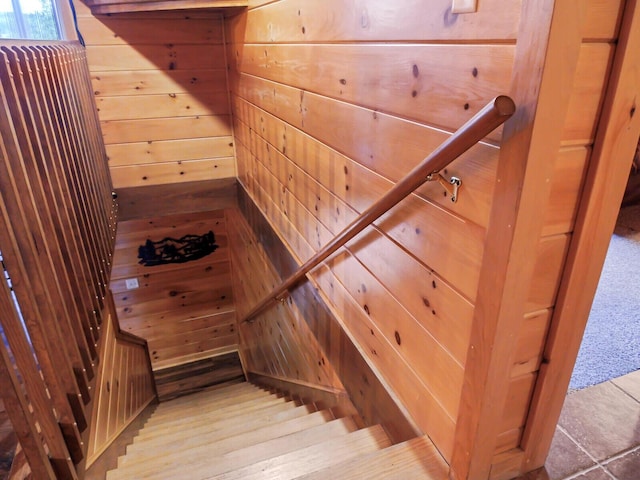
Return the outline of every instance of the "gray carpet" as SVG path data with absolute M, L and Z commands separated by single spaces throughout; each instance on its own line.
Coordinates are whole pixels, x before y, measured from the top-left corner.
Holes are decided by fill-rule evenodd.
M 580 389 L 612 379 L 640 369 L 640 204 L 621 209 L 615 231 L 611 241 L 578 357 L 571 380 L 570 389 Z

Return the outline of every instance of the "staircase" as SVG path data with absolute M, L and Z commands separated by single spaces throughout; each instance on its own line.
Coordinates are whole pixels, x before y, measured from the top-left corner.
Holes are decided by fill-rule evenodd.
M 366 479 L 447 479 L 448 468 L 427 437 L 421 437 L 393 446 L 381 426 L 359 428 L 353 418 L 341 416 L 335 409 L 323 409 L 266 391 L 252 384 L 244 382 L 177 398 L 160 404 L 118 462 L 118 468 L 107 473 L 106 480 L 188 478 L 192 480 L 217 479 Z

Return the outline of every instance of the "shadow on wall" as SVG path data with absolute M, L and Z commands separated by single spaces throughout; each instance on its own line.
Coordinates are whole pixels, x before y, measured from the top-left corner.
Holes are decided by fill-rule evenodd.
M 86 5 L 76 1 L 78 28 L 86 44 L 92 83 L 115 188 L 144 185 L 176 183 L 234 177 L 235 170 L 222 15 L 213 10 L 141 12 L 94 16 Z

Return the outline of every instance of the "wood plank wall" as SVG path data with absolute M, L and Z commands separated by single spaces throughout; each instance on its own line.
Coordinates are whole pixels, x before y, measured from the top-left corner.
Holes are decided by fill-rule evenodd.
M 255 382 L 280 389 L 326 406 L 334 405 L 342 408 L 344 414 L 357 413 L 363 425 L 382 425 L 394 442 L 400 442 L 416 436 L 419 432 L 378 379 L 314 288 L 307 283 L 294 289 L 290 298 L 267 316 L 260 318 L 253 324 L 240 324 L 241 353 L 248 377 Z M 244 190 L 239 191 L 240 213 L 234 210 L 227 211 L 230 228 L 230 248 L 233 271 L 234 293 L 238 300 L 238 307 L 243 314 L 284 276 L 288 276 L 296 267 L 296 263 L 266 219 Z
M 400 2 L 392 8 L 378 3 L 350 11 L 340 2 L 305 2 L 284 0 L 250 8 L 247 14 L 229 21 L 232 102 L 237 146 L 239 179 L 300 262 L 312 254 L 448 136 L 442 129 L 454 130 L 496 94 L 508 92 L 520 7 L 518 2 L 485 2 L 476 16 L 450 16 L 450 2 Z M 483 244 L 498 153 L 495 145 L 479 145 L 449 167 L 446 174 L 462 177 L 465 191 L 454 205 L 437 184 L 425 186 L 317 271 L 314 277 L 336 313 L 423 431 L 429 434 L 446 458 L 450 460 Z M 407 288 L 406 278 L 418 279 L 411 289 Z M 491 143 L 500 137 L 494 132 Z
M 229 245 L 224 210 L 177 214 L 120 222 L 118 229 L 110 287 L 113 291 L 119 320 L 123 330 L 146 339 L 149 343 L 154 371 L 192 362 L 236 351 L 238 347 L 235 299 L 232 289 L 229 259 Z M 203 235 L 210 231 L 214 233 L 217 249 L 209 255 L 188 262 L 163 264 L 152 266 L 142 265 L 138 256 L 139 248 L 148 240 L 155 242 L 168 238 L 179 239 L 187 235 Z M 133 288 L 126 283 L 137 280 L 138 286 Z
M 526 80 L 513 71 L 518 32 L 526 31 L 527 19 L 519 16 L 529 2 L 482 1 L 476 14 L 451 15 L 449 1 L 372 2 L 348 9 L 341 1 L 255 0 L 246 13 L 228 20 L 228 52 L 239 180 L 299 263 L 307 259 L 427 154 L 495 94 L 516 92 Z M 424 432 L 428 433 L 448 461 L 452 460 L 457 421 L 465 412 L 460 403 L 474 318 L 484 250 L 496 189 L 501 129 L 456 161 L 444 173 L 462 178 L 463 186 L 458 203 L 453 204 L 438 185 L 426 185 L 314 272 L 313 279 L 337 316 Z M 507 414 L 500 420 L 494 454 L 499 455 L 518 447 L 525 422 L 576 214 L 619 21 L 620 0 L 591 0 L 586 6 L 586 18 L 570 94 L 567 117 L 559 119 L 562 130 L 561 147 L 551 165 L 550 186 L 537 186 L 546 193 L 539 241 L 531 269 L 530 288 L 520 310 L 525 313 L 504 393 Z
M 288 380 L 305 385 L 313 385 L 338 395 L 344 395 L 344 389 L 331 364 L 327 362 L 317 340 L 309 329 L 301 315 L 292 308 L 287 308 L 283 305 L 279 305 L 266 316 L 250 327 L 240 330 L 243 363 L 251 372 L 283 380 Z M 256 237 L 238 209 L 228 209 L 226 213 L 229 239 L 231 260 L 238 313 L 243 316 L 256 302 L 280 281 L 280 275 L 274 268 L 264 247 L 256 241 Z
M 143 13 L 93 16 L 84 4 L 77 0 L 75 4 L 78 15 L 78 27 L 86 43 L 93 87 L 115 189 L 130 187 L 232 178 L 236 175 L 228 95 L 222 18 L 219 13 L 204 11 L 176 12 L 147 12 Z
M 102 331 L 99 370 L 97 374 L 93 404 L 91 428 L 87 448 L 87 459 L 85 467 L 89 468 L 97 459 L 125 429 L 157 396 L 154 383 L 147 343 L 120 331 L 113 302 L 108 301 L 103 316 L 105 320 Z

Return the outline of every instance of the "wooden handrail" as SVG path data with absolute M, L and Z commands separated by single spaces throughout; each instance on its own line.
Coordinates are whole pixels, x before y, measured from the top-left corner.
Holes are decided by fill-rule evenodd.
M 384 195 L 337 235 L 324 247 L 290 276 L 276 287 L 245 316 L 241 323 L 252 322 L 254 317 L 273 301 L 277 301 L 281 296 L 300 281 L 309 272 L 368 226 L 410 194 L 429 179 L 430 175 L 437 173 L 495 129 L 511 117 L 515 111 L 515 105 L 512 99 L 506 96 L 498 96 L 489 103 L 461 127 Z

